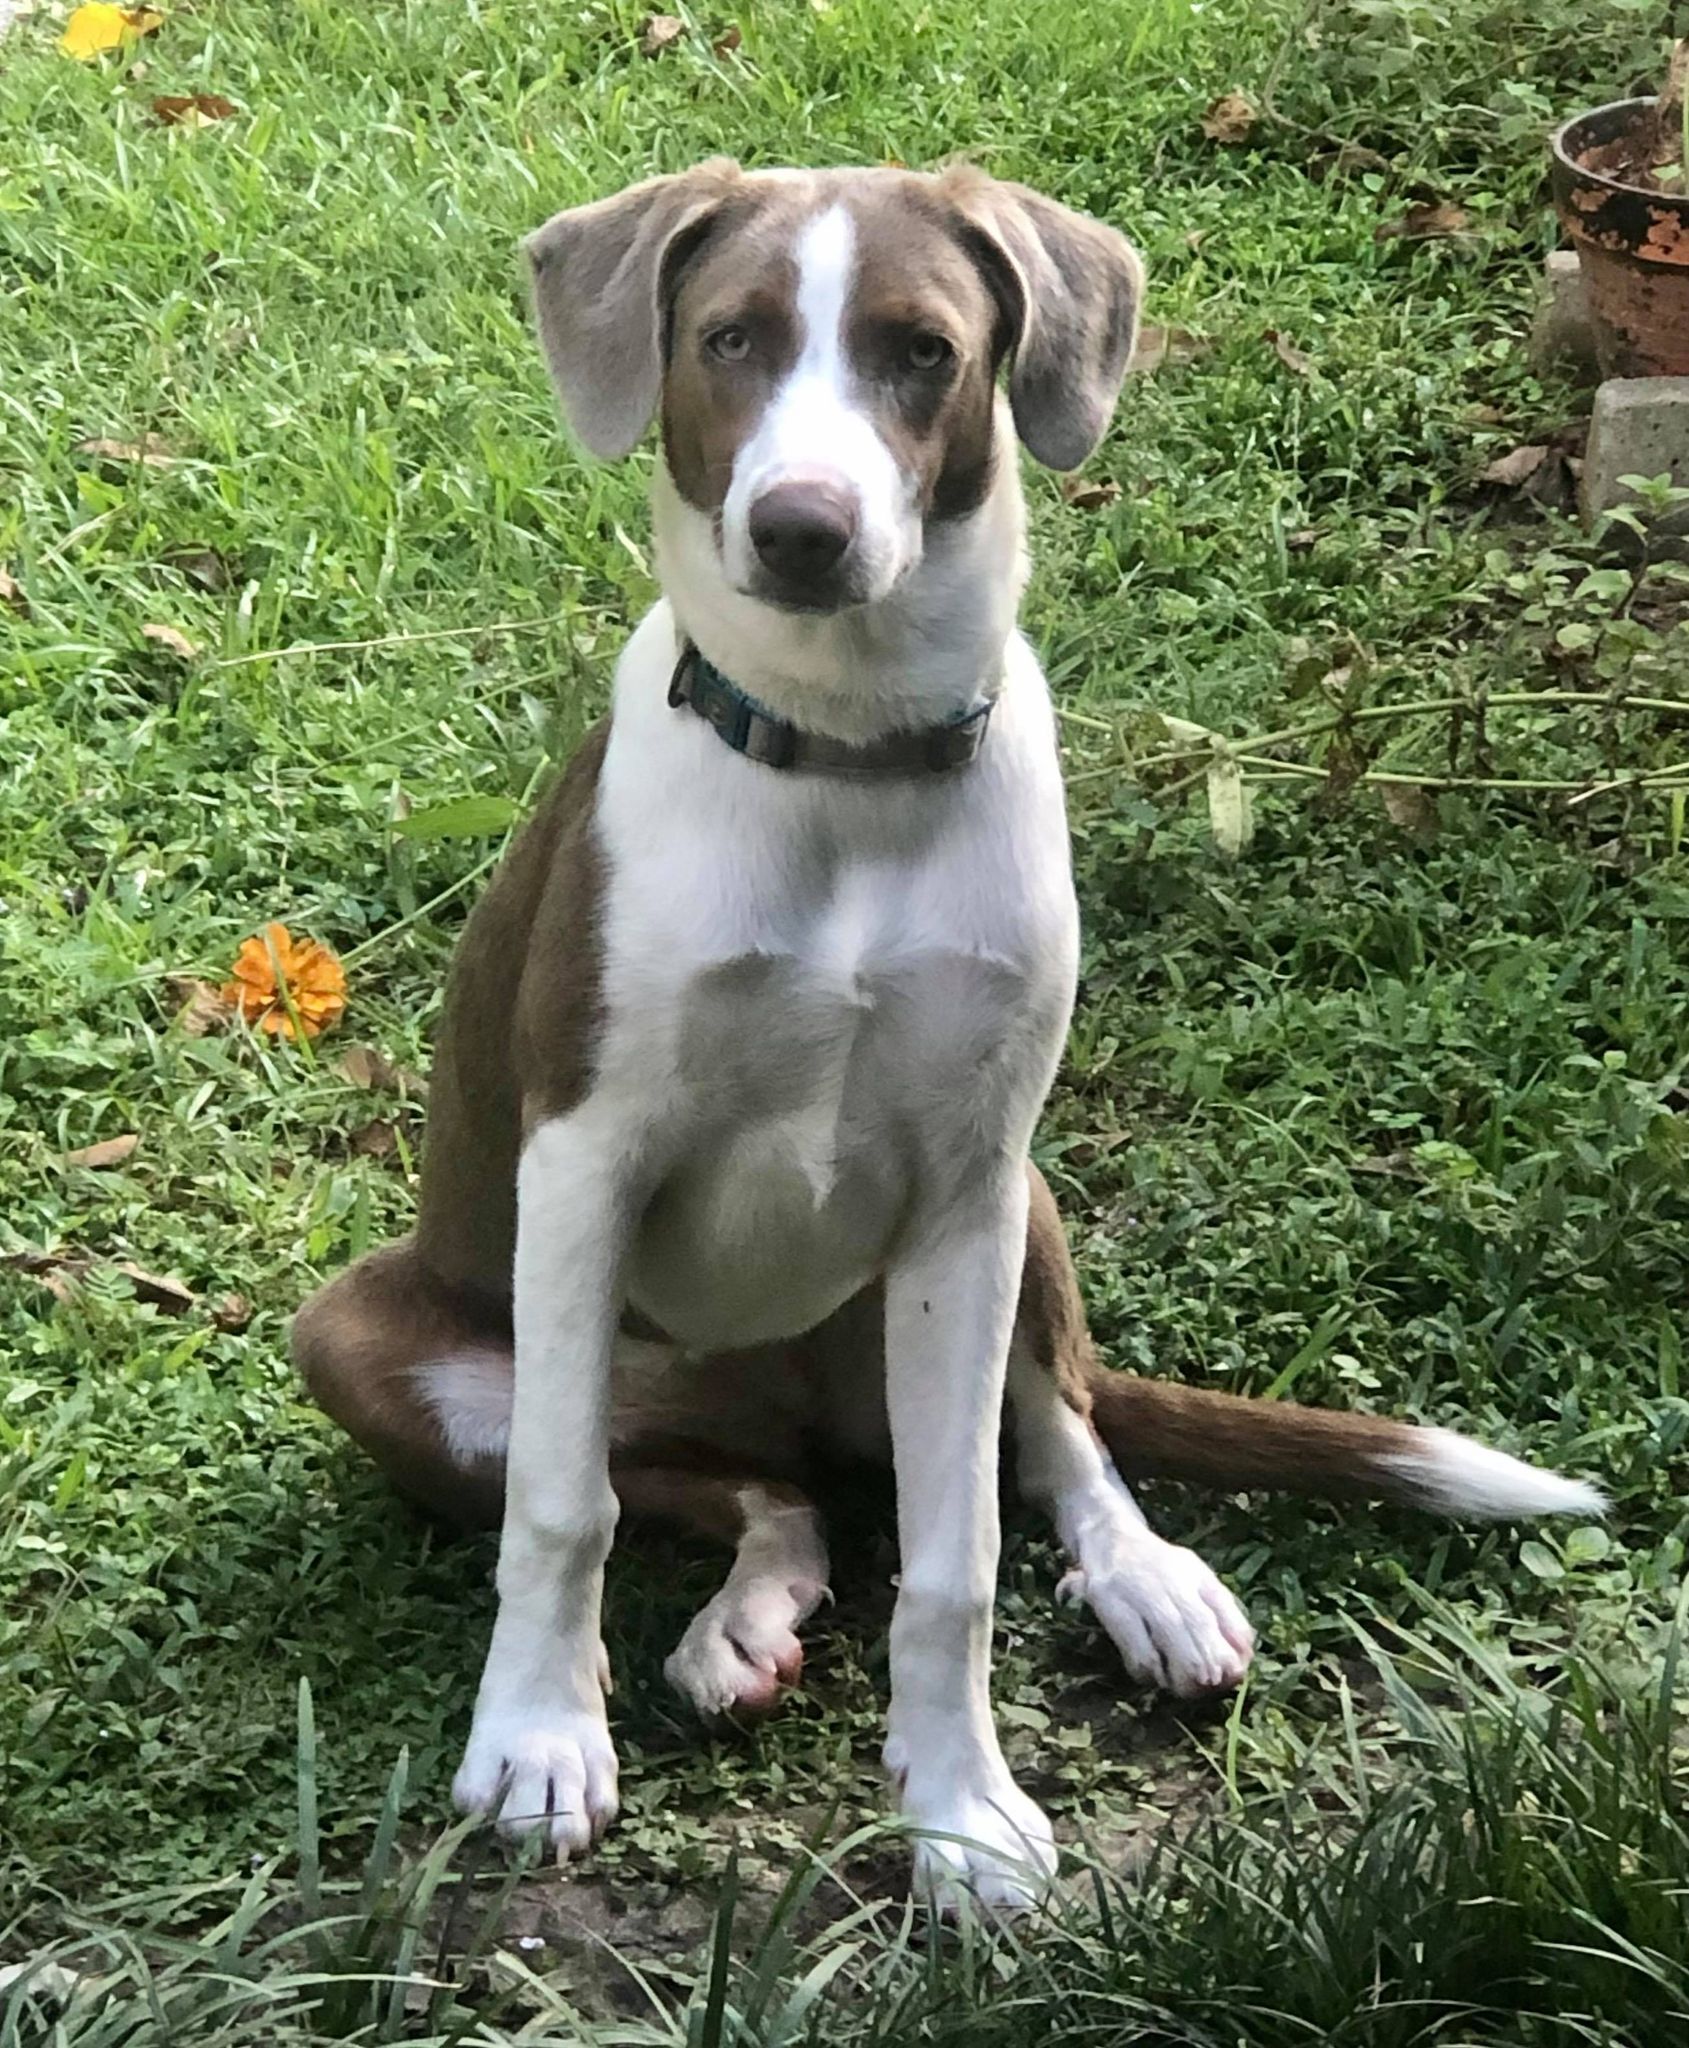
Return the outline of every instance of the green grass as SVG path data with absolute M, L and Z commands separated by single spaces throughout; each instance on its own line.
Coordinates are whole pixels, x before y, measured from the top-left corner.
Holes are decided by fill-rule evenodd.
M 1338 805 L 1270 785 L 1241 862 L 1121 767 L 1133 705 L 1242 734 L 1308 718 L 1304 675 L 1344 666 L 1369 704 L 1569 687 L 1683 694 L 1689 641 L 1660 574 L 1632 602 L 1562 515 L 1478 487 L 1485 462 L 1579 410 L 1520 350 L 1543 248 L 1542 128 L 1658 67 L 1654 7 L 1243 5 L 775 4 L 711 13 L 659 60 L 637 54 L 638 9 L 202 1 L 123 61 L 83 69 L 56 54 L 49 12 L 0 43 L 0 556 L 28 603 L 0 614 L 0 1255 L 69 1246 L 101 1260 L 73 1303 L 0 1266 L 0 1925 L 15 1956 L 75 1936 L 109 1981 L 72 2009 L 67 2040 L 268 2040 L 327 2038 L 571 2038 L 552 2006 L 610 1996 L 554 1884 L 520 1874 L 498 1913 L 541 1939 L 516 1990 L 469 1924 L 501 1896 L 472 1845 L 431 1852 L 490 1614 L 489 1547 L 437 1544 L 296 1396 L 284 1321 L 314 1281 L 405 1224 L 416 1128 L 317 1053 L 174 1029 L 170 976 L 223 974 L 242 936 L 278 915 L 347 957 L 352 1007 L 339 1037 L 425 1069 L 444 961 L 494 840 L 399 838 L 397 812 L 473 795 L 522 800 L 602 702 L 615 645 L 651 593 L 642 549 L 645 461 L 595 470 L 564 445 L 526 324 L 513 245 L 551 209 L 723 148 L 752 161 L 977 158 L 1121 222 L 1146 250 L 1155 318 L 1211 337 L 1207 355 L 1133 384 L 1095 469 L 1121 497 L 1087 512 L 1030 478 L 1038 570 L 1027 614 L 1068 714 L 1087 943 L 1081 1015 L 1044 1132 L 1102 1341 L 1116 1364 L 1467 1425 L 1611 1489 L 1611 1534 L 1452 1530 L 1406 1517 L 1158 1493 L 1153 1509 L 1244 1591 L 1265 1647 L 1236 1713 L 1189 1720 L 1128 1694 L 1088 1624 L 1051 1607 L 1054 1558 L 1024 1529 L 1004 1562 L 999 1695 L 1014 1763 L 1070 1833 L 1129 1870 L 1170 1813 L 1181 1845 L 1021 1951 L 927 1950 L 874 1899 L 894 1856 L 864 1844 L 870 1905 L 841 1961 L 829 1879 L 781 1953 L 755 1945 L 772 1883 L 875 1813 L 889 1557 L 883 1519 L 863 1510 L 799 1701 L 753 1745 L 702 1742 L 662 1686 L 660 1662 L 719 1567 L 660 1543 L 618 1562 L 609 1594 L 627 1811 L 588 1888 L 688 2020 L 640 2019 L 625 2039 L 774 2040 L 779 1999 L 825 1964 L 827 2040 L 1028 2039 L 1052 2012 L 1080 2039 L 1664 2042 L 1689 2003 L 1679 1916 L 1688 1873 L 1666 1628 L 1682 1573 L 1689 861 L 1665 799 L 1447 795 L 1434 838 L 1404 833 L 1364 787 Z M 1682 756 L 1682 719 L 1497 710 L 1488 773 L 1531 777 Z M 784 1988 L 757 2005 L 732 1964 L 715 2005 L 684 1959 L 733 1845 L 747 1901 L 735 1953 Z M 309 1978 L 352 1968 L 434 1961 L 484 1957 L 431 2007 Z M 374 1926 L 294 1939 L 318 1857 L 328 1884 L 375 1871 Z M 1472 233 L 1416 246 L 1373 231 L 1428 195 L 1468 207 Z M 1245 149 L 1205 141 L 1201 110 L 1235 84 L 1274 103 Z M 151 97 L 200 89 L 235 99 L 238 118 L 196 133 L 154 127 Z M 300 1864 L 296 1698 L 313 1696 L 315 1846 Z M 1444 719 L 1393 731 L 1387 759 L 1446 769 Z M 137 1300 L 122 1259 L 196 1291 L 181 1317 Z M 76 444 L 154 433 L 170 467 L 103 462 Z M 131 1131 L 141 1144 L 118 1170 L 65 1168 L 66 1150 Z M 0 2048 L 38 2039 L 40 2022 L 0 1992 Z M 1398 1647 L 1389 1685 L 1353 1631 L 1357 1615 Z M 390 1853 L 376 1840 L 399 1752 L 409 1760 Z M 400 1127 L 389 1159 L 349 1143 L 373 1116 Z M 140 631 L 172 625 L 203 651 L 185 664 Z M 1298 376 L 1262 337 L 1271 327 L 1313 358 Z M 209 1313 L 231 1291 L 254 1309 L 238 1332 Z

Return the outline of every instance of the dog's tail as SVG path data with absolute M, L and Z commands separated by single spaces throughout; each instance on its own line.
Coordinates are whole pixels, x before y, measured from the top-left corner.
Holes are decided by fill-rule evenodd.
M 1545 1515 L 1600 1515 L 1607 1503 L 1594 1486 L 1546 1472 L 1449 1430 L 1270 1400 L 1250 1399 L 1098 1369 L 1090 1376 L 1093 1422 L 1123 1478 L 1172 1477 L 1220 1488 L 1281 1490 L 1334 1499 L 1381 1498 L 1448 1515 L 1500 1520 Z

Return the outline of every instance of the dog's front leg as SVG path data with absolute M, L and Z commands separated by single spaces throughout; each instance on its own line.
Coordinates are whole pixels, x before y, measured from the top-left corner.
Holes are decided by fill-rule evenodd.
M 900 1786 L 903 1815 L 921 1832 L 915 1850 L 917 1887 L 943 1909 L 954 1910 L 971 1895 L 991 1906 L 1015 1908 L 1032 1902 L 1055 1865 L 1048 1820 L 1012 1781 L 998 1742 L 990 1707 L 990 1653 L 999 1547 L 998 1454 L 1006 1361 L 1024 1256 L 1028 1196 L 1025 1166 L 1017 1159 L 917 1231 L 886 1279 L 887 1390 L 896 1472 L 902 1573 L 891 1633 L 891 1697 L 885 1762 Z
M 608 1677 L 601 1635 L 602 1576 L 618 1513 L 609 1478 L 610 1375 L 633 1202 L 633 1176 L 625 1134 L 607 1129 L 589 1105 L 537 1127 L 524 1146 L 518 1173 L 518 1214 L 514 1280 L 515 1383 L 497 1583 L 498 1611 L 465 1757 L 454 1782 L 454 1797 L 463 1811 L 496 1812 L 506 1833 L 547 1832 L 560 1860 L 589 1846 L 616 1814 L 616 1763 L 604 1709 Z

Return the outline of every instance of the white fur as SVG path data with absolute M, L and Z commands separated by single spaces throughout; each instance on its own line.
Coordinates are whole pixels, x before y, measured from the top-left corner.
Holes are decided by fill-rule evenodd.
M 1066 1404 L 1050 1372 L 1016 1345 L 1010 1360 L 1010 1398 L 1014 1417 L 1020 1485 L 1027 1497 L 1048 1509 L 1074 1565 L 1058 1587 L 1058 1597 L 1083 1599 L 1097 1615 L 1133 1678 L 1187 1697 L 1234 1687 L 1245 1674 L 1253 1651 L 1254 1634 L 1238 1603 L 1199 1556 L 1154 1534 L 1089 1424 Z
M 513 1390 L 512 1360 L 508 1354 L 474 1350 L 426 1362 L 415 1369 L 424 1401 L 435 1415 L 450 1454 L 462 1463 L 505 1456 L 508 1447 Z
M 801 342 L 794 364 L 751 435 L 739 449 L 722 509 L 721 544 L 726 573 L 738 592 L 750 590 L 758 565 L 750 537 L 750 512 L 758 497 L 777 484 L 801 479 L 825 481 L 842 488 L 855 506 L 858 524 L 851 557 L 867 604 L 883 599 L 919 553 L 922 524 L 912 481 L 903 475 L 868 414 L 858 405 L 843 333 L 854 267 L 855 231 L 848 211 L 837 204 L 808 221 L 798 239 L 796 313 Z
M 603 1567 L 618 1513 L 608 1474 L 611 1364 L 621 1303 L 617 1282 L 632 1194 L 618 1120 L 591 1098 L 576 1114 L 539 1125 L 519 1161 L 514 1297 L 515 1375 L 497 1580 L 499 1605 L 465 1756 L 454 1781 L 454 1796 L 464 1810 L 497 1814 L 507 1833 L 545 1829 L 560 1860 L 587 1847 L 616 1811 L 616 1767 L 605 1716 L 605 1662 L 600 1627 Z
M 1055 1867 L 1049 1822 L 1013 1783 L 998 1745 L 989 1704 L 990 1643 L 999 1545 L 997 1455 L 1005 1369 L 1024 1256 L 1028 1191 L 1023 1159 L 1031 1118 L 1004 1135 L 1002 1159 L 978 1159 L 970 1176 L 946 1181 L 919 1220 L 912 1245 L 889 1268 L 886 1292 L 887 1395 L 896 1473 L 902 1573 L 891 1633 L 892 1690 L 884 1758 L 900 1788 L 903 1812 L 918 1831 L 915 1872 L 918 1889 L 949 1910 L 971 1894 L 991 1905 L 1018 1906 L 1034 1897 Z
M 1601 1516 L 1608 1506 L 1605 1497 L 1591 1484 L 1534 1468 L 1506 1454 L 1446 1429 L 1426 1428 L 1416 1432 L 1413 1449 L 1383 1460 L 1408 1479 L 1425 1506 L 1451 1515 L 1500 1520 L 1546 1515 Z

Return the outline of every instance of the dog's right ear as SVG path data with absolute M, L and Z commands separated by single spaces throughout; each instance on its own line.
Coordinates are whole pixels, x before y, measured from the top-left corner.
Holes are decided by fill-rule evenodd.
M 729 159 L 714 159 L 686 173 L 649 179 L 611 198 L 559 213 L 526 240 L 539 333 L 567 421 L 586 449 L 603 459 L 619 459 L 635 448 L 657 407 L 661 388 L 666 291 L 680 253 L 694 242 L 742 174 Z

